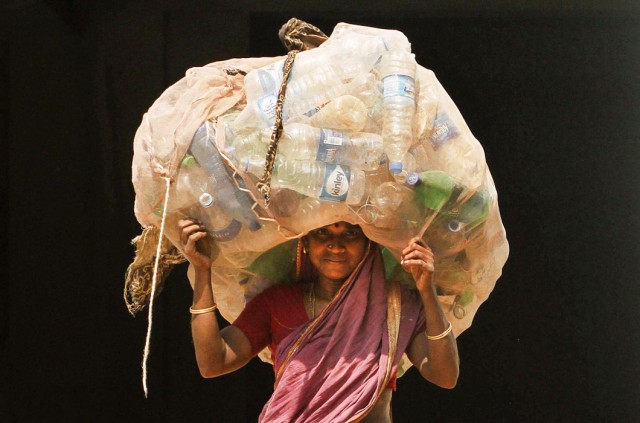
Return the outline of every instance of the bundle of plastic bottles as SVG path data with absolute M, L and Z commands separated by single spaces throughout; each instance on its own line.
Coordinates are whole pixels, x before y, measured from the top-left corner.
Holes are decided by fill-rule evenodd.
M 212 285 L 222 316 L 232 321 L 244 307 L 245 301 L 271 284 L 290 282 L 295 261 L 297 238 L 315 228 L 341 220 L 361 225 L 367 237 L 382 245 L 388 277 L 412 283 L 396 260 L 410 238 L 420 235 L 435 253 L 435 281 L 445 310 L 457 335 L 469 326 L 478 307 L 490 294 L 508 256 L 508 245 L 498 209 L 497 195 L 481 146 L 470 131 L 457 108 L 431 71 L 417 64 L 407 39 L 401 32 L 340 23 L 322 46 L 297 54 L 287 83 L 282 110 L 283 128 L 272 169 L 270 203 L 266 203 L 256 184 L 265 172 L 265 162 L 276 118 L 276 106 L 283 79 L 284 57 L 232 60 L 190 70 L 185 78 L 167 90 L 149 110 L 136 136 L 133 179 L 136 190 L 136 215 L 142 224 L 159 226 L 164 213 L 166 236 L 179 247 L 178 220 L 187 217 L 205 223 L 212 248 Z M 171 188 L 165 192 L 162 177 L 171 179 Z M 166 211 L 162 205 L 169 194 Z

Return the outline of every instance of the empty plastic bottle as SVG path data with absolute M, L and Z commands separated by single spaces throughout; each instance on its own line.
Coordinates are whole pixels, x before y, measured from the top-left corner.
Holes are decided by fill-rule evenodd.
M 383 129 L 382 133 L 385 145 L 385 151 L 390 161 L 389 168 L 392 174 L 399 174 L 403 168 L 402 160 L 413 143 L 413 122 L 415 111 L 415 77 L 416 63 L 412 54 L 402 50 L 395 50 L 384 53 L 382 57 L 380 67 L 383 85 L 382 91 L 383 97 Z
M 198 129 L 193 137 L 189 152 L 195 159 L 207 175 L 213 189 L 212 193 L 217 203 L 226 213 L 244 224 L 252 231 L 260 229 L 261 225 L 252 209 L 253 201 L 248 194 L 239 190 L 232 179 L 232 175 L 225 165 L 221 156 L 215 144 L 215 131 L 211 123 L 207 122 Z
M 303 115 L 312 116 L 331 100 L 347 93 L 349 87 L 348 82 L 357 75 L 368 72 L 367 66 L 358 60 L 354 59 L 338 63 L 329 63 L 302 74 L 295 72 L 295 65 L 293 76 L 288 83 L 284 105 L 284 113 L 290 118 Z
M 368 112 L 366 106 L 361 100 L 354 96 L 346 94 L 338 97 L 330 101 L 308 120 L 316 127 L 331 128 L 336 130 L 357 132 L 362 130 L 365 125 L 368 118 Z
M 472 196 L 459 206 L 459 212 L 457 217 L 466 227 L 474 227 L 484 222 L 488 217 L 490 209 L 488 194 L 483 189 L 475 192 Z
M 309 197 L 317 198 L 323 201 L 345 202 L 349 204 L 357 204 L 361 202 L 365 189 L 365 173 L 361 170 L 344 165 L 336 165 L 315 161 L 285 160 L 279 159 L 274 167 L 274 171 L 271 186 L 277 188 L 289 188 Z
M 215 202 L 214 189 L 207 176 L 197 163 L 193 156 L 187 155 L 183 160 L 177 176 L 175 193 L 170 199 L 170 204 L 173 203 L 191 217 L 202 222 L 211 236 L 218 241 L 229 241 L 237 236 L 241 228 L 241 223 L 227 215 Z
M 278 152 L 289 159 L 298 160 L 307 160 L 312 156 L 317 160 L 332 164 L 341 164 L 368 171 L 377 169 L 382 158 L 383 152 L 382 138 L 379 134 L 363 133 L 356 133 L 349 135 L 343 132 L 330 129 L 316 128 L 312 126 L 300 123 L 292 123 L 284 126 L 283 135 L 278 145 Z
M 421 218 L 421 214 L 414 201 L 415 194 L 413 190 L 403 185 L 396 182 L 385 182 L 376 188 L 372 197 L 375 213 L 374 225 L 383 228 L 407 228 L 420 226 Z
M 267 127 L 273 126 L 275 119 L 275 114 L 277 98 L 277 94 L 282 83 L 282 71 L 283 61 L 279 61 L 265 67 L 251 71 L 245 77 L 244 84 L 244 88 L 247 100 L 247 106 L 239 115 L 233 125 L 234 128 L 238 128 L 250 126 Z
M 438 211 L 448 202 L 454 191 L 456 184 L 452 178 L 447 173 L 440 171 L 427 171 L 419 174 L 419 180 L 415 185 L 415 189 L 420 202 L 429 209 L 434 211 Z
M 259 129 L 253 128 L 248 128 L 236 134 L 234 132 L 230 140 L 230 145 L 226 150 L 229 155 L 238 169 L 246 173 L 252 173 L 257 176 L 262 176 L 264 169 L 266 155 L 268 148 L 268 143 L 265 139 L 265 133 Z

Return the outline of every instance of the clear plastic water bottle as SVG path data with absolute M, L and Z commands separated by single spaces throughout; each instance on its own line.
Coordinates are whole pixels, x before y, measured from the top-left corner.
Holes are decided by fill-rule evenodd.
M 344 165 L 337 165 L 314 161 L 284 160 L 280 159 L 275 163 L 271 186 L 277 188 L 289 188 L 309 197 L 317 198 L 322 201 L 345 202 L 349 204 L 358 204 L 362 201 L 365 189 L 365 173 L 361 170 Z
M 366 108 L 367 112 L 367 119 L 361 131 L 370 132 L 381 133 L 382 123 L 382 112 L 383 108 L 382 95 L 382 86 L 381 82 L 373 72 L 357 75 L 349 84 L 348 93 L 362 101 Z
M 252 208 L 254 202 L 248 194 L 239 190 L 232 179 L 230 171 L 226 166 L 215 144 L 215 130 L 212 123 L 207 122 L 198 129 L 193 137 L 189 151 L 207 175 L 209 182 L 212 186 L 212 194 L 220 207 L 229 215 L 241 222 L 253 231 L 259 230 L 261 226 Z
M 295 65 L 293 76 L 288 83 L 283 112 L 289 119 L 297 116 L 312 116 L 331 100 L 347 93 L 349 88 L 348 82 L 357 75 L 368 72 L 367 66 L 358 60 L 355 59 L 338 63 L 329 62 L 325 65 L 321 66 L 302 74 L 295 71 Z
M 173 204 L 172 208 L 179 208 L 191 218 L 201 221 L 214 240 L 226 242 L 234 239 L 239 233 L 242 225 L 236 220 L 229 216 L 216 204 L 214 196 L 214 189 L 207 176 L 197 163 L 193 156 L 187 155 L 183 160 L 176 179 L 175 192 L 170 198 L 169 204 Z
M 233 124 L 233 128 L 239 128 L 252 126 L 257 127 L 270 127 L 274 125 L 277 99 L 278 92 L 282 83 L 282 73 L 283 61 L 279 61 L 265 67 L 251 71 L 245 76 L 244 87 L 247 102 L 247 106 L 239 115 Z
M 414 201 L 414 191 L 407 186 L 394 182 L 385 182 L 377 187 L 374 192 L 372 197 L 372 201 L 374 208 L 375 218 L 373 224 L 378 227 L 391 229 L 396 228 L 401 228 L 418 227 L 421 221 L 421 215 L 419 210 Z
M 406 152 L 402 159 L 403 167 L 402 165 L 402 170 L 396 173 L 393 173 L 393 176 L 396 182 L 407 185 L 411 187 L 417 183 L 419 179 L 419 175 L 416 171 L 417 167 L 417 163 L 415 158 L 411 152 Z M 391 165 L 390 170 L 391 172 Z
M 263 174 L 268 146 L 268 140 L 264 131 L 254 128 L 248 128 L 237 133 L 233 133 L 230 139 L 230 144 L 226 150 L 234 163 L 237 169 L 246 173 L 251 173 L 259 177 Z
M 284 126 L 283 135 L 278 145 L 278 152 L 289 159 L 298 160 L 307 160 L 311 157 L 326 163 L 346 165 L 367 171 L 377 169 L 383 154 L 382 138 L 379 134 L 361 133 L 350 134 L 330 129 L 316 128 L 312 126 L 300 123 L 292 123 Z
M 383 109 L 383 129 L 382 133 L 385 144 L 385 150 L 390 162 L 389 167 L 392 174 L 399 174 L 403 168 L 402 160 L 413 143 L 413 123 L 415 112 L 415 79 L 416 63 L 413 55 L 403 50 L 394 50 L 383 54 L 380 66 L 380 72 L 382 77 Z

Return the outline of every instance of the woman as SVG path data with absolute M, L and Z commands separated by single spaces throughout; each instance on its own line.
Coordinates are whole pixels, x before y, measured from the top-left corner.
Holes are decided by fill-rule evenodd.
M 329 422 L 364 421 L 389 422 L 391 395 L 399 360 L 405 352 L 424 378 L 441 387 L 454 388 L 458 375 L 458 356 L 455 338 L 440 306 L 432 280 L 434 261 L 432 251 L 418 238 L 413 238 L 402 252 L 401 264 L 415 279 L 417 292 L 405 289 L 394 283 L 385 283 L 382 258 L 376 245 L 368 240 L 359 226 L 341 222 L 318 228 L 301 239 L 303 267 L 305 283 L 272 287 L 250 301 L 236 321 L 220 331 L 214 314 L 215 304 L 210 282 L 210 262 L 205 227 L 189 220 L 183 220 L 179 222 L 183 252 L 195 269 L 194 294 L 192 308 L 192 333 L 198 366 L 203 377 L 214 377 L 231 372 L 243 366 L 263 348 L 269 347 L 274 355 L 276 382 L 273 395 L 263 410 L 260 421 L 324 421 Z M 311 265 L 305 270 L 304 262 Z

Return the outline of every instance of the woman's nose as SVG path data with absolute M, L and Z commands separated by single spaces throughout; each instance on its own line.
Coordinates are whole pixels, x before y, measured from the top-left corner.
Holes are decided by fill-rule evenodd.
M 339 237 L 336 237 L 331 240 L 330 241 L 328 245 L 329 250 L 336 251 L 340 251 L 344 250 L 344 244 L 343 240 Z

